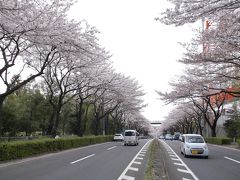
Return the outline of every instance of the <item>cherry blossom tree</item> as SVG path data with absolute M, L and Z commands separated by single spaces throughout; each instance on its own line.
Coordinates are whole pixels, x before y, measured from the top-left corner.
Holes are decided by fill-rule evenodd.
M 67 32 L 73 27 L 66 24 L 66 11 L 68 10 L 72 3 L 71 1 L 52 0 L 48 1 L 26 1 L 10 0 L 0 4 L 0 17 L 1 21 L 0 26 L 0 49 L 1 53 L 0 58 L 0 77 L 1 81 L 0 83 L 1 87 L 0 100 L 0 114 L 2 105 L 6 97 L 13 93 L 37 77 L 41 76 L 48 65 L 55 60 L 56 53 L 62 45 L 64 37 L 67 36 Z
M 239 1 L 233 0 L 229 1 L 225 0 L 213 1 L 206 1 L 202 0 L 198 1 L 177 1 L 173 0 L 174 8 L 166 10 L 158 20 L 166 24 L 174 24 L 178 26 L 188 23 L 192 23 L 202 19 L 203 23 L 204 23 L 202 31 L 199 35 L 199 37 L 194 43 L 190 44 L 190 48 L 183 59 L 179 60 L 188 65 L 202 66 L 203 74 L 207 71 L 208 75 L 212 77 L 211 89 L 218 89 L 230 93 L 234 95 L 238 95 L 239 91 L 228 91 L 226 88 L 233 85 L 239 78 L 239 47 L 238 43 L 239 37 L 239 19 L 240 15 L 238 9 L 240 5 Z M 219 84 L 214 82 L 215 78 L 218 82 L 221 79 L 225 81 L 225 86 L 221 87 L 214 87 Z M 199 52 L 199 46 L 202 46 L 202 52 Z
M 178 103 L 191 104 L 196 108 L 201 111 L 205 122 L 207 122 L 207 123 L 211 129 L 212 136 L 215 137 L 216 135 L 216 128 L 217 122 L 221 114 L 224 102 L 225 102 L 225 97 L 224 95 L 222 96 L 220 91 L 210 91 L 207 87 L 208 82 L 207 77 L 203 75 L 202 77 L 197 74 L 195 76 L 192 72 L 192 74 L 189 73 L 191 72 L 189 69 L 188 74 L 181 76 L 177 82 L 173 82 L 169 84 L 174 88 L 171 92 L 167 93 L 158 92 L 158 93 L 161 97 L 161 99 L 169 103 Z M 195 68 L 194 71 L 195 73 Z M 207 81 L 202 81 L 205 80 Z M 206 84 L 203 83 L 205 82 Z
M 238 10 L 240 6 L 240 2 L 237 0 L 206 0 L 187 0 L 189 1 L 181 0 L 167 0 L 175 6 L 173 7 L 168 9 L 164 12 L 163 12 L 161 17 L 155 18 L 166 24 L 174 24 L 178 26 L 181 25 L 188 23 L 192 23 L 202 19 L 202 18 L 207 17 L 213 17 L 213 18 L 221 16 L 224 14 L 228 14 L 232 12 L 234 12 Z

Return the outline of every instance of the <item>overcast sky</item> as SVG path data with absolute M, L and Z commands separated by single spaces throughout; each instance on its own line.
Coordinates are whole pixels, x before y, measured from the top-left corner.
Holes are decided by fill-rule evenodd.
M 100 32 L 99 36 L 100 44 L 113 55 L 111 59 L 117 72 L 123 73 L 137 79 L 145 92 L 147 93 L 144 99 L 149 106 L 143 110 L 143 115 L 151 121 L 163 121 L 165 116 L 167 115 L 171 108 L 171 106 L 165 106 L 164 103 L 159 100 L 155 90 L 166 91 L 169 89 L 168 82 L 181 73 L 182 65 L 176 61 L 181 57 L 184 50 L 178 42 L 189 42 L 194 33 L 189 25 L 182 27 L 167 26 L 159 22 L 154 20 L 163 10 L 171 5 L 165 0 L 78 0 L 78 3 L 71 8 L 70 14 L 71 18 L 79 20 L 85 19 L 91 26 L 95 26 Z

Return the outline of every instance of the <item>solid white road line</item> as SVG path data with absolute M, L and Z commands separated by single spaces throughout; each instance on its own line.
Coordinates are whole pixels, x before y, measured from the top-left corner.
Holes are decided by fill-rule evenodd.
M 193 179 L 182 178 L 182 180 L 191 180 Z
M 229 160 L 233 161 L 240 164 L 240 161 L 235 160 L 235 159 L 230 158 L 226 156 L 223 157 Z
M 114 146 L 109 148 L 106 150 L 110 150 L 116 148 L 118 146 Z
M 72 162 L 69 164 L 73 164 L 86 159 L 96 155 L 97 154 L 92 154 L 90 155 L 85 157 Z

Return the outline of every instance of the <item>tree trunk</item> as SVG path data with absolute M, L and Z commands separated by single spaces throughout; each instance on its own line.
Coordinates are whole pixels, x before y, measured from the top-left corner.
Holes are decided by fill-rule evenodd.
M 3 131 L 1 129 L 2 129 L 1 126 L 3 123 L 3 103 L 6 97 L 2 96 L 0 96 L 0 131 L 0 135 L 3 135 Z
M 53 129 L 55 116 L 56 114 L 55 109 L 53 109 L 53 111 L 49 120 L 48 126 L 46 131 L 46 135 L 51 135 L 52 129 Z
M 87 104 L 87 106 L 84 114 L 85 114 L 83 121 L 82 135 L 83 134 L 86 132 L 88 119 L 88 112 L 90 104 Z
M 77 117 L 76 115 L 77 119 L 76 130 L 76 134 L 79 136 L 83 136 L 82 127 L 82 116 L 84 112 L 83 111 L 83 103 L 81 100 L 79 104 L 76 104 L 76 109 Z
M 217 133 L 216 135 L 216 131 L 217 119 L 220 117 L 216 117 L 216 120 L 215 118 L 212 126 L 211 129 L 211 135 L 212 137 L 216 137 Z
M 95 117 L 95 124 L 94 135 L 98 136 L 99 134 L 99 129 L 100 121 L 99 116 L 99 112 L 96 112 Z
M 51 133 L 52 138 L 53 137 L 56 137 L 59 124 L 60 120 L 60 114 L 62 106 L 60 105 L 59 104 L 56 112 L 56 114 L 55 119 Z
M 105 135 L 108 135 L 109 133 L 109 115 L 106 115 L 105 120 Z

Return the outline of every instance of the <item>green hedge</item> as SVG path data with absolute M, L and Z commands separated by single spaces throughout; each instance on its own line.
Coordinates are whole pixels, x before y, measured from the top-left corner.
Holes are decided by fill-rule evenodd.
M 206 143 L 217 144 L 221 145 L 224 144 L 231 144 L 232 140 L 231 138 L 221 137 L 209 137 L 204 139 L 208 142 Z
M 67 138 L 51 139 L 47 139 L 28 141 L 15 142 L 3 143 L 0 144 L 0 161 L 9 160 L 27 157 L 29 156 L 41 154 L 50 152 L 54 152 L 72 148 L 76 148 L 78 147 L 85 146 L 93 144 L 106 142 L 108 141 L 112 141 L 113 137 L 114 136 L 93 136 L 89 137 L 83 137 Z
M 237 142 L 240 147 L 240 139 L 237 139 Z

